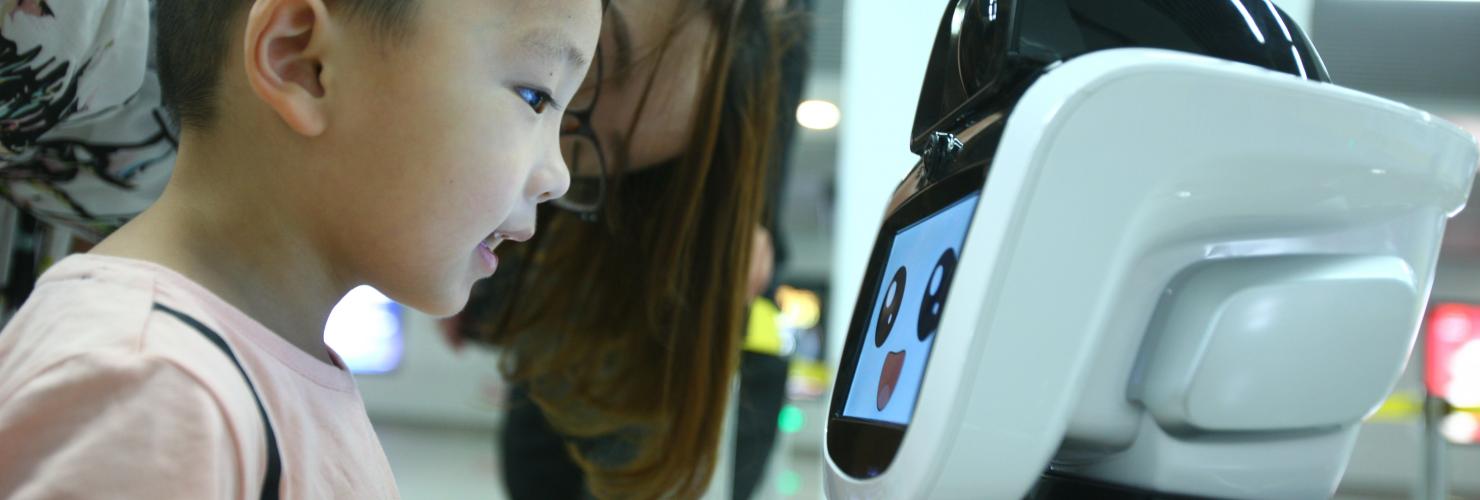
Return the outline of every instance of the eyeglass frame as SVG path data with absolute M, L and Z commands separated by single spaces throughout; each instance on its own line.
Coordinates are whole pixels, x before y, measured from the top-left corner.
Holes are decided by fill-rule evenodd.
M 608 164 L 605 152 L 600 139 L 590 122 L 600 98 L 604 77 L 604 65 L 601 47 L 598 43 L 594 56 L 595 85 L 588 105 L 581 109 L 566 109 L 565 116 L 576 121 L 576 126 L 569 130 L 561 130 L 560 138 L 574 137 L 588 140 L 595 150 L 599 172 L 595 179 L 597 192 L 595 201 L 588 206 L 564 201 L 563 197 L 552 201 L 553 205 L 561 209 L 578 214 L 585 221 L 595 221 L 606 201 L 607 168 Z M 610 0 L 603 0 L 602 5 L 603 18 L 610 5 Z M 582 181 L 576 178 L 573 168 L 571 183 Z

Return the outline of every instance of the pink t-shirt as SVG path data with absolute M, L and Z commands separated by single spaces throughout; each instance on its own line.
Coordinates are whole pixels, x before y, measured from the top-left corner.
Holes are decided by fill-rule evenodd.
M 282 461 L 281 499 L 375 499 L 399 497 L 388 462 L 368 418 L 354 380 L 343 366 L 329 365 L 300 350 L 199 285 L 159 264 L 104 256 L 78 255 L 63 259 L 42 276 L 30 298 L 0 334 L 0 498 L 259 499 L 267 461 L 265 428 L 251 390 L 228 357 L 197 330 L 153 307 L 157 303 L 195 318 L 226 340 L 248 374 L 269 414 Z

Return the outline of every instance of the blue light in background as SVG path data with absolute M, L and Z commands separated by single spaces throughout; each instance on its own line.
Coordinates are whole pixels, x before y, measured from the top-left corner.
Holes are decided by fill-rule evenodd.
M 401 320 L 401 306 L 371 287 L 361 286 L 350 291 L 333 310 L 328 319 L 325 330 L 325 341 L 343 360 L 352 372 L 358 374 L 382 374 L 391 372 L 399 366 L 403 355 L 404 345 L 403 330 Z

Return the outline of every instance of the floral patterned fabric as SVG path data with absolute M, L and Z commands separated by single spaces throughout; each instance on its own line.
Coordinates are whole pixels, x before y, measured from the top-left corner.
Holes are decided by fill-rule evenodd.
M 175 152 L 174 131 L 163 110 L 151 54 L 151 2 L 147 0 L 0 0 L 0 196 L 45 222 L 60 225 L 91 239 L 101 238 L 146 208 L 158 197 L 173 167 Z

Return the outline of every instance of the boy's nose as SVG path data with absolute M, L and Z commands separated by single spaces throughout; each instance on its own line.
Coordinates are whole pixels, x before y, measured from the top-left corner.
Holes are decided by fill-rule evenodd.
M 546 167 L 542 169 L 541 175 L 536 176 L 540 179 L 540 193 L 537 197 L 537 203 L 544 203 L 564 196 L 568 190 L 571 182 L 569 169 L 559 147 L 553 148 L 553 153 L 545 163 Z

